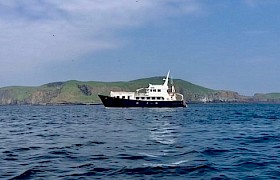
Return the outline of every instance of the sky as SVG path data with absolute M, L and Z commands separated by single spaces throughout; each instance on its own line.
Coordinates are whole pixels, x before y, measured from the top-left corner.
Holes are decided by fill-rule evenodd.
M 280 92 L 280 0 L 112 0 L 0 0 L 0 87 L 17 85 L 36 86 L 51 82 L 71 80 L 90 81 L 125 81 L 155 76 L 165 76 L 169 69 L 173 78 L 185 80 L 209 88 L 219 90 L 232 90 L 244 95 L 251 95 L 258 93 Z

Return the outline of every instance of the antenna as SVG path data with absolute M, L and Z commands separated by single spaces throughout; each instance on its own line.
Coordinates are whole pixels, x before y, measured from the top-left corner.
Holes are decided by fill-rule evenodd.
M 170 79 L 171 79 L 171 92 L 174 93 L 175 93 L 175 89 L 173 80 L 172 75 Z

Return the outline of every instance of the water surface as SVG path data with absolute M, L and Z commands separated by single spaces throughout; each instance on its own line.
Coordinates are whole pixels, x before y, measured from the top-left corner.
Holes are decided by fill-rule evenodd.
M 218 104 L 220 105 L 191 105 L 187 108 L 167 109 L 150 109 L 144 108 L 134 109 L 120 108 L 107 109 L 102 106 L 0 106 L 0 179 L 7 179 L 127 179 L 184 179 L 188 178 L 201 179 L 274 179 L 280 178 L 280 105 L 267 105 Z

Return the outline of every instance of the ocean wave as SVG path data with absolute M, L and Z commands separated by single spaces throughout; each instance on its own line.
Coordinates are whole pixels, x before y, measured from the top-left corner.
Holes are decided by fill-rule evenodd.
M 214 168 L 210 165 L 206 164 L 196 165 L 195 166 L 189 165 L 181 165 L 186 162 L 185 161 L 176 162 L 179 164 L 174 163 L 176 164 L 145 164 L 141 167 L 135 167 L 133 168 L 125 167 L 114 173 L 116 176 L 116 174 L 135 175 L 152 175 L 159 174 L 162 176 L 167 175 L 171 175 L 175 173 L 178 175 L 181 174 L 188 174 L 188 173 L 197 171 L 198 172 L 203 172 L 212 171 L 216 168 Z
M 223 153 L 227 153 L 231 150 L 224 149 L 220 149 L 212 148 L 209 147 L 207 148 L 203 151 L 200 153 L 202 153 L 209 156 L 220 155 L 225 154 Z
M 277 134 L 277 136 L 269 135 L 265 135 L 261 136 L 250 136 L 245 138 L 245 142 L 250 143 L 261 143 L 276 142 L 280 142 L 280 138 Z
M 45 171 L 38 169 L 40 168 L 31 168 L 29 169 L 28 169 L 18 175 L 17 175 L 10 179 L 18 180 L 27 179 L 29 179 L 36 175 L 36 174 L 44 172 Z
M 145 160 L 149 161 L 151 156 L 140 155 L 136 155 L 124 154 L 122 153 L 115 156 L 116 157 L 120 159 L 135 160 Z

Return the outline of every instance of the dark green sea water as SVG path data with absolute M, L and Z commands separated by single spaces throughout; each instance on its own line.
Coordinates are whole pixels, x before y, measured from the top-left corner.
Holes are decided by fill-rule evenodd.
M 220 104 L 218 105 L 191 105 L 187 108 L 169 109 L 149 109 L 145 108 L 135 109 L 107 109 L 102 106 L 0 106 L 0 179 L 134 179 L 278 179 L 280 175 L 280 105 L 270 105 L 266 104 L 254 105 L 230 104 Z

